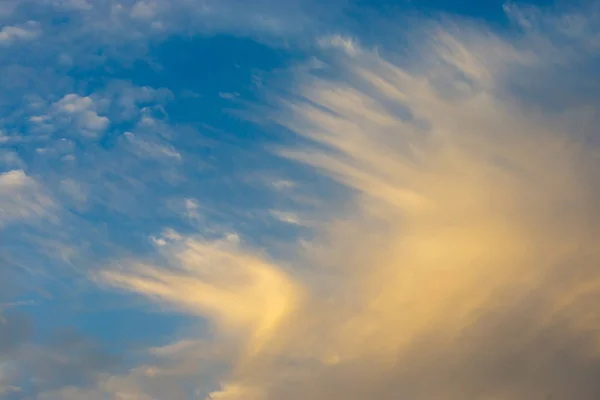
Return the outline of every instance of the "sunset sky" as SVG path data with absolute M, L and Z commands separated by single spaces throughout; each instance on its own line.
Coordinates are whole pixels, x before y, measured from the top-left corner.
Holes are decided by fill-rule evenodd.
M 600 5 L 599 1 L 395 0 L 0 0 L 0 400 L 600 400 Z

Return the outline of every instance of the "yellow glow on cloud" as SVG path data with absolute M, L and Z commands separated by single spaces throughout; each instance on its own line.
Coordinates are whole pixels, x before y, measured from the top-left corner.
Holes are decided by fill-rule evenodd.
M 285 99 L 277 121 L 322 147 L 283 150 L 283 155 L 314 167 L 355 191 L 353 211 L 332 217 L 308 249 L 311 267 L 292 276 L 273 261 L 241 246 L 236 240 L 208 241 L 184 237 L 169 246 L 169 258 L 177 267 L 163 268 L 138 263 L 126 271 L 106 271 L 102 276 L 107 283 L 142 294 L 213 321 L 222 337 L 242 345 L 230 361 L 235 365 L 221 390 L 210 395 L 213 400 L 378 399 L 546 399 L 549 393 L 561 398 L 593 399 L 600 389 L 580 382 L 600 371 L 597 305 L 600 299 L 599 200 L 600 157 L 597 147 L 588 146 L 570 124 L 578 109 L 559 115 L 523 109 L 497 90 L 505 71 L 515 65 L 537 62 L 532 49 L 519 50 L 495 37 L 483 35 L 476 47 L 452 32 L 438 32 L 428 60 L 417 72 L 395 64 L 365 49 L 348 55 L 344 82 L 306 77 L 296 91 L 304 100 Z M 440 71 L 451 75 L 458 70 L 466 79 L 445 79 L 450 95 L 435 83 Z M 398 107 L 408 111 L 410 118 L 393 111 Z
M 281 320 L 294 307 L 299 295 L 298 289 L 285 273 L 257 256 L 239 249 L 237 236 L 231 235 L 220 241 L 202 241 L 189 238 L 178 241 L 170 255 L 177 264 L 177 268 L 163 269 L 154 266 L 137 263 L 126 273 L 114 271 L 104 271 L 101 277 L 114 285 L 138 292 L 194 314 L 206 316 L 214 322 L 222 332 L 246 335 L 247 341 L 246 352 L 255 353 L 270 339 Z

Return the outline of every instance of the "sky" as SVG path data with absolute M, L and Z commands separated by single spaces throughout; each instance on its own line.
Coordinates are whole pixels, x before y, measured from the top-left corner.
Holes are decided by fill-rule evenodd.
M 600 296 L 600 136 L 600 5 L 597 1 L 337 0 L 4 0 L 0 2 L 0 400 L 365 400 L 548 400 L 600 398 L 600 317 L 596 309 Z

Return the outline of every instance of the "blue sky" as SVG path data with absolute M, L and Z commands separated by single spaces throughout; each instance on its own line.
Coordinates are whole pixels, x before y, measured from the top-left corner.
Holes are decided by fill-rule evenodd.
M 598 294 L 596 237 L 598 84 L 599 8 L 595 2 L 423 0 L 317 1 L 158 0 L 5 0 L 0 7 L 0 399 L 149 399 L 277 400 L 345 398 L 459 398 L 546 399 L 549 394 L 562 398 L 596 399 L 600 388 L 585 377 L 596 376 L 600 365 L 592 333 L 597 325 L 589 304 Z M 506 371 L 506 362 L 524 365 L 523 356 L 539 369 L 519 368 L 523 380 Z M 512 328 L 520 323 L 524 329 L 513 342 Z M 531 336 L 547 344 L 540 350 Z M 433 379 L 440 392 L 424 383 Z

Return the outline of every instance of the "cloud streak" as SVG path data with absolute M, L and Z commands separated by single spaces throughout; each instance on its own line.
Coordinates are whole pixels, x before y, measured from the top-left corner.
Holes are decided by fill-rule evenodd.
M 0 229 L 9 223 L 18 220 L 26 220 L 38 218 L 51 215 L 51 211 L 56 207 L 51 198 L 44 194 L 42 189 L 33 178 L 29 177 L 23 170 L 12 170 L 4 173 L 0 173 Z
M 170 242 L 167 257 L 177 263 L 174 269 L 160 269 L 152 266 L 138 264 L 132 273 L 121 273 L 113 271 L 107 271 L 101 274 L 101 279 L 121 287 L 131 289 L 172 305 L 189 313 L 208 316 L 222 332 L 247 336 L 248 342 L 244 351 L 252 354 L 257 352 L 273 338 L 273 333 L 281 323 L 281 319 L 293 309 L 299 295 L 292 281 L 283 272 L 260 257 L 238 249 L 238 236 L 229 234 L 224 240 L 206 242 L 189 238 L 185 239 L 175 236 L 176 242 Z M 167 246 L 167 242 L 163 239 L 158 245 Z
M 314 240 L 298 245 L 298 257 L 279 262 L 241 245 L 236 235 L 215 241 L 175 235 L 160 242 L 163 267 L 136 260 L 122 260 L 123 269 L 108 269 L 99 276 L 104 283 L 145 296 L 183 312 L 207 318 L 213 324 L 215 345 L 229 344 L 234 350 L 222 356 L 233 368 L 221 379 L 222 387 L 207 397 L 214 400 L 387 399 L 496 399 L 599 398 L 600 388 L 595 378 L 600 370 L 597 331 L 600 323 L 594 310 L 600 294 L 598 208 L 600 192 L 597 184 L 600 159 L 595 141 L 598 105 L 582 102 L 556 111 L 521 97 L 518 89 L 508 90 L 520 74 L 534 68 L 542 81 L 549 78 L 558 64 L 574 74 L 580 61 L 566 64 L 558 44 L 550 51 L 531 30 L 509 39 L 475 26 L 459 32 L 451 24 L 431 27 L 419 62 L 403 63 L 396 57 L 340 42 L 336 45 L 355 49 L 336 56 L 332 74 L 317 76 L 300 72 L 289 96 L 279 98 L 274 120 L 309 141 L 308 147 L 281 150 L 283 156 L 312 167 L 351 190 L 351 201 L 316 231 Z M 569 35 L 570 40 L 588 41 L 587 36 L 556 30 L 547 35 Z M 554 85 L 545 80 L 546 96 L 552 96 Z

